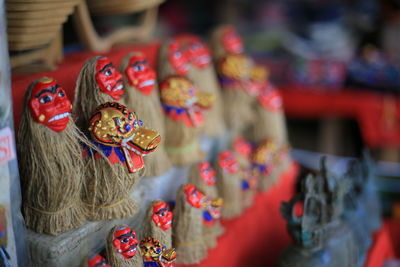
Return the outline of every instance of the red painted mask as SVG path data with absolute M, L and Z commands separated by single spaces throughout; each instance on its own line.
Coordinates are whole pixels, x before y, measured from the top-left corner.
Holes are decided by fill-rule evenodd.
M 218 159 L 218 163 L 221 169 L 222 169 L 230 174 L 233 174 L 238 172 L 239 170 L 236 158 L 233 155 L 231 151 L 227 150 L 220 153 Z
M 192 184 L 186 184 L 184 190 L 186 197 L 187 202 L 192 206 L 196 208 L 202 208 L 205 206 L 206 202 L 207 199 L 205 195 L 200 191 Z
M 190 62 L 196 67 L 201 69 L 206 67 L 210 65 L 211 59 L 210 52 L 207 46 L 203 43 L 201 41 L 199 38 L 193 36 L 189 39 L 188 43 L 188 47 L 187 51 Z
M 228 53 L 237 54 L 242 53 L 244 49 L 243 48 L 243 42 L 241 38 L 237 33 L 235 29 L 231 27 L 226 27 L 228 28 L 223 29 L 222 36 L 222 43 L 224 47 Z
M 43 124 L 52 130 L 57 132 L 61 132 L 66 128 L 70 118 L 71 104 L 62 87 L 59 86 L 53 78 L 43 77 L 34 85 L 29 102 L 30 111 L 34 121 Z
M 248 159 L 250 159 L 251 154 L 252 152 L 252 148 L 251 143 L 241 136 L 238 137 L 234 139 L 234 148 L 235 152 Z
M 132 56 L 129 61 L 127 68 L 125 70 L 125 74 L 128 79 L 130 85 L 135 87 L 142 93 L 146 95 L 151 94 L 154 88 L 155 81 L 156 75 L 155 71 L 150 67 L 146 58 L 143 54 L 140 53 Z
M 199 164 L 199 171 L 201 179 L 207 184 L 205 185 L 211 186 L 215 184 L 216 183 L 215 172 L 215 171 L 211 166 L 209 162 L 203 162 Z
M 122 94 L 124 93 L 122 76 L 116 69 L 108 58 L 101 58 L 97 60 L 96 69 L 96 76 L 95 74 L 96 81 L 99 87 L 102 92 L 111 96 L 115 100 L 119 100 Z
M 189 67 L 189 58 L 187 52 L 182 48 L 181 43 L 176 40 L 172 40 L 174 41 L 171 41 L 168 48 L 169 50 L 168 59 L 173 68 L 176 72 L 177 74 L 181 75 L 185 75 L 188 73 Z
M 172 223 L 173 215 L 169 207 L 165 202 L 160 200 L 153 203 L 153 212 L 152 219 L 155 224 L 163 230 L 165 231 L 171 228 Z
M 136 254 L 137 248 L 139 242 L 136 238 L 136 232 L 132 230 L 129 227 L 125 226 L 121 227 L 121 228 L 114 232 L 114 237 L 113 244 L 114 246 L 117 250 L 117 252 L 127 259 L 131 258 Z
M 258 98 L 262 106 L 263 107 L 267 110 L 272 111 L 278 111 L 282 109 L 282 98 L 280 92 L 274 88 L 268 87 L 268 89 L 262 91 Z
M 108 264 L 104 257 L 98 254 L 93 255 L 88 261 L 88 267 L 113 267 L 109 264 Z

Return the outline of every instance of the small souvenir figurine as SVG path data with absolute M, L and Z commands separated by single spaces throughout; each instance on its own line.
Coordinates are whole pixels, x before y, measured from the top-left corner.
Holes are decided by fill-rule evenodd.
M 21 119 L 18 135 L 18 153 L 23 199 L 23 212 L 26 226 L 36 232 L 55 235 L 80 226 L 84 223 L 84 212 L 80 199 L 81 186 L 84 176 L 84 162 L 82 154 L 81 144 L 91 144 L 77 128 L 74 122 L 70 117 L 71 111 L 71 103 L 66 95 L 64 89 L 53 79 L 46 76 L 32 82 L 25 93 L 24 108 Z
M 218 202 L 218 191 L 216 185 L 216 172 L 211 166 L 209 162 L 204 161 L 200 163 L 193 165 L 189 173 L 189 182 L 195 185 L 197 189 L 198 189 L 205 193 L 210 199 L 215 201 L 210 201 L 209 206 L 210 209 L 214 209 L 213 208 L 212 204 L 223 204 Z M 204 242 L 208 249 L 212 248 L 216 246 L 216 238 L 221 235 L 224 231 L 224 229 L 221 225 L 218 219 L 214 220 L 210 214 L 211 210 L 207 210 L 203 213 L 203 217 L 205 224 L 203 238 L 204 236 Z
M 257 93 L 257 101 L 255 104 L 255 119 L 252 126 L 251 137 L 252 141 L 257 143 L 269 138 L 276 140 L 278 145 L 282 145 L 287 143 L 287 132 L 281 94 L 268 80 L 267 74 L 268 72 L 266 68 L 257 64 L 251 70 L 251 82 L 252 86 Z
M 162 82 L 160 87 L 161 95 L 160 95 L 166 119 L 166 126 L 165 147 L 171 162 L 175 165 L 182 166 L 197 162 L 203 158 L 203 153 L 200 151 L 198 138 L 198 134 L 203 123 L 203 110 L 211 107 L 214 101 L 214 95 L 205 93 L 200 93 L 196 87 L 186 78 L 182 76 L 170 76 Z
M 101 56 L 96 56 L 86 61 L 80 72 L 76 82 L 75 95 L 73 110 L 73 115 L 76 122 L 79 127 L 86 130 L 86 126 L 89 119 L 97 106 L 106 102 L 111 102 L 116 101 L 121 102 L 124 92 L 122 75 L 116 69 L 108 58 Z
M 149 236 L 153 237 L 158 240 L 163 244 L 168 247 L 172 247 L 172 228 L 173 214 L 168 204 L 161 200 L 154 200 L 151 204 L 147 210 L 146 216 L 144 220 L 143 233 L 145 237 Z
M 104 257 L 98 254 L 96 254 L 87 259 L 87 264 L 83 266 L 91 267 L 112 267 L 106 260 Z
M 163 113 L 160 101 L 155 71 L 150 66 L 144 54 L 140 52 L 133 52 L 124 57 L 121 64 L 121 72 L 123 73 L 125 90 L 124 99 L 126 104 L 129 109 L 135 109 L 138 117 L 145 121 L 148 127 L 155 129 L 163 136 L 165 132 L 165 125 Z M 158 176 L 166 172 L 171 166 L 170 162 L 165 151 L 163 142 L 161 142 L 157 150 L 151 157 L 145 158 L 146 171 L 145 176 Z
M 212 137 L 216 137 L 224 133 L 223 108 L 219 84 L 216 75 L 209 48 L 203 43 L 199 37 L 191 34 L 183 34 L 175 37 L 179 42 L 184 44 L 188 59 L 190 63 L 190 67 L 187 76 L 200 91 L 214 94 L 216 98 L 214 105 L 205 116 L 205 123 L 202 131 L 205 136 Z
M 176 249 L 176 252 L 178 256 L 177 260 L 177 264 L 196 264 L 206 257 L 207 253 L 207 249 L 203 240 L 203 210 L 207 205 L 207 199 L 204 194 L 200 191 L 192 184 L 183 184 L 178 191 L 177 196 L 176 205 L 174 211 L 173 234 L 173 245 Z
M 219 153 L 218 158 L 217 169 L 217 185 L 219 192 L 219 196 L 224 200 L 224 204 L 222 208 L 222 218 L 226 219 L 230 219 L 238 216 L 242 213 L 243 207 L 242 201 L 241 186 L 241 180 L 238 163 L 236 159 L 233 155 L 231 151 L 226 150 Z
M 88 129 L 93 143 L 101 153 L 87 149 L 85 154 L 87 158 L 93 158 L 96 160 L 90 160 L 87 169 L 82 197 L 87 209 L 89 220 L 100 220 L 122 218 L 126 218 L 132 216 L 137 210 L 137 206 L 134 200 L 129 196 L 138 180 L 140 176 L 140 172 L 144 167 L 143 157 L 153 152 L 157 147 L 160 141 L 160 137 L 158 133 L 152 130 L 145 128 L 134 112 L 115 102 L 107 102 L 97 107 L 89 122 Z M 91 173 L 97 173 L 97 177 L 93 177 Z
M 255 193 L 258 185 L 257 176 L 255 172 L 253 171 L 251 161 L 252 152 L 253 148 L 252 149 L 252 144 L 248 141 L 242 136 L 237 136 L 233 141 L 232 149 L 234 157 L 237 159 L 238 164 L 241 174 L 242 178 L 241 185 L 243 200 L 243 204 L 245 208 L 252 206 Z
M 291 201 L 282 203 L 281 212 L 282 216 L 287 220 L 287 228 L 295 243 L 287 248 L 284 252 L 281 257 L 279 266 L 285 267 L 322 266 L 336 267 L 345 266 L 360 266 L 358 262 L 358 248 L 355 243 L 352 231 L 342 220 L 343 204 L 344 197 L 348 189 L 348 182 L 344 179 L 338 179 L 332 175 L 326 170 L 325 162 L 323 158 L 321 172 L 314 176 L 310 175 L 305 178 L 301 193 L 293 197 Z M 302 207 L 301 215 L 297 215 L 296 208 Z
M 107 236 L 106 245 L 107 258 L 111 266 L 124 267 L 144 267 L 143 262 L 140 250 L 138 246 L 139 245 L 139 241 L 136 236 L 136 232 L 130 228 L 126 225 L 117 225 L 112 228 Z
M 167 249 L 167 247 L 163 245 L 160 241 L 152 237 L 147 237 L 142 239 L 139 244 L 142 254 L 144 265 L 144 267 L 173 267 L 176 259 L 176 253 L 174 248 Z
M 261 191 L 266 191 L 271 185 L 275 183 L 280 174 L 277 172 L 278 168 L 274 164 L 273 160 L 276 153 L 276 143 L 271 139 L 267 139 L 262 142 L 257 146 L 252 154 L 251 159 L 253 171 L 258 178 L 258 189 Z
M 162 44 L 159 51 L 158 62 L 157 66 L 159 67 L 157 72 L 159 81 L 162 81 L 166 78 L 173 75 L 186 76 L 188 73 L 191 66 L 190 65 L 188 54 L 186 49 L 181 41 L 175 38 L 165 40 Z

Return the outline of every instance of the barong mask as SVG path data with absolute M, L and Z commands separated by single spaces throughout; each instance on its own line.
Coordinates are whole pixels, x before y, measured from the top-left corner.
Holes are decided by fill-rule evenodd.
M 136 232 L 127 227 L 124 226 L 119 229 L 114 233 L 114 237 L 113 244 L 118 253 L 122 255 L 124 258 L 129 259 L 136 255 L 137 249 L 138 243 L 139 243 L 136 237 Z
M 135 87 L 142 93 L 146 95 L 150 95 L 154 88 L 155 83 L 156 75 L 155 71 L 150 67 L 148 62 L 145 56 L 141 54 L 136 54 L 131 57 L 127 66 L 125 70 L 126 77 L 127 77 L 130 85 Z
M 157 201 L 153 206 L 153 212 L 152 219 L 155 224 L 163 230 L 165 231 L 171 228 L 172 224 L 173 215 L 168 205 L 163 201 Z
M 96 82 L 102 92 L 111 96 L 115 100 L 119 100 L 124 92 L 123 87 L 123 81 L 121 73 L 119 73 L 108 58 L 101 58 L 97 60 L 96 67 L 96 74 L 95 76 Z

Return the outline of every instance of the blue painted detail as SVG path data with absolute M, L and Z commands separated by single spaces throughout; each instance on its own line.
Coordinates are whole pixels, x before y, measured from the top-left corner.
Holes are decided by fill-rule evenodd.
M 167 104 L 162 104 L 163 107 L 166 113 L 169 113 L 174 110 L 176 113 L 177 114 L 181 114 L 185 112 L 185 109 L 183 108 L 178 107 L 174 106 L 166 105 Z
M 208 211 L 203 211 L 203 219 L 206 221 L 211 222 L 213 219 L 211 215 Z
M 250 186 L 247 180 L 242 180 L 241 183 L 241 188 L 243 191 L 251 189 L 250 188 Z

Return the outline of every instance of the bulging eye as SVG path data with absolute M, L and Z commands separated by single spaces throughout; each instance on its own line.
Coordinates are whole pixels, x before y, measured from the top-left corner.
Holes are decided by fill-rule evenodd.
M 65 94 L 62 90 L 58 92 L 58 96 L 60 97 L 64 97 L 65 95 Z
M 112 70 L 110 69 L 108 69 L 105 71 L 105 75 L 110 76 L 112 75 Z
M 135 71 L 143 71 L 144 70 L 144 66 L 142 65 L 137 65 L 133 67 Z
M 53 97 L 49 95 L 46 95 L 41 98 L 40 99 L 40 103 L 48 103 L 52 101 L 53 99 Z
M 182 56 L 181 52 L 177 51 L 174 53 L 174 57 L 176 58 L 180 58 Z
M 157 253 L 161 253 L 161 248 L 157 248 L 156 251 Z
M 123 243 L 128 243 L 129 242 L 129 238 L 124 238 L 120 241 Z
M 124 127 L 127 132 L 129 132 L 132 128 L 130 124 L 125 124 L 125 126 Z

